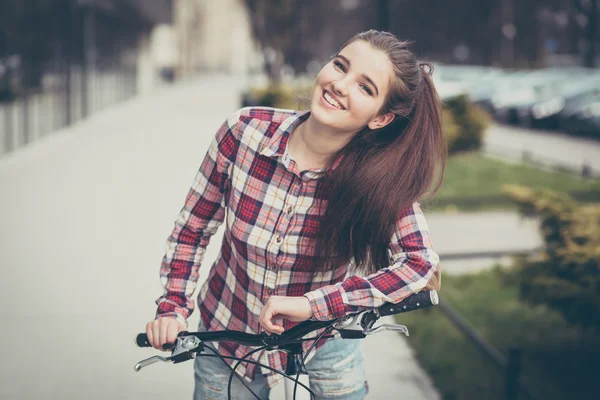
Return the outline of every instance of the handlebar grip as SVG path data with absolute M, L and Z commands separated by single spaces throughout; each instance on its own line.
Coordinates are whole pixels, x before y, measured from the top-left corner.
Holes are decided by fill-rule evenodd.
M 136 340 L 135 341 L 137 346 L 140 347 L 151 347 L 153 346 L 149 343 L 148 338 L 146 333 L 141 333 L 136 336 Z M 174 348 L 175 344 L 171 343 L 167 343 L 163 344 L 163 350 L 169 350 L 173 348 Z
M 140 347 L 151 347 L 151 345 L 148 340 L 147 334 L 145 333 L 142 333 L 138 334 L 135 341 L 137 346 Z
M 385 316 L 407 312 L 439 304 L 439 297 L 437 291 L 432 290 L 430 291 L 421 291 L 406 298 L 400 302 L 395 304 L 391 303 L 387 303 L 380 307 L 378 309 L 380 316 Z

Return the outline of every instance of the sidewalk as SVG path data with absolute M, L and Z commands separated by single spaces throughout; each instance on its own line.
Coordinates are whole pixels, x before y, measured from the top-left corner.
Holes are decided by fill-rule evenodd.
M 496 263 L 507 264 L 511 263 L 511 257 L 478 257 L 463 259 L 456 256 L 473 253 L 496 253 L 527 252 L 543 246 L 543 242 L 536 219 L 524 219 L 517 212 L 499 211 L 491 211 L 472 213 L 429 213 L 425 211 L 426 218 L 431 231 L 433 243 L 436 250 L 440 254 L 442 274 L 459 274 L 476 272 L 490 267 Z
M 580 172 L 583 164 L 588 165 L 597 176 L 600 169 L 600 142 L 589 138 L 571 136 L 561 132 L 529 129 L 493 123 L 487 130 L 484 139 L 484 150 L 497 155 L 520 159 L 525 152 L 531 155 L 533 159 L 540 161 L 548 166 L 557 165 L 567 166 Z
M 2 332 L 0 338 L 0 398 L 5 399 L 181 399 L 192 398 L 193 372 L 191 362 L 175 365 L 157 364 L 136 374 L 132 367 L 140 360 L 156 354 L 153 350 L 134 347 L 133 339 L 155 315 L 154 301 L 162 292 L 158 277 L 158 271 L 166 240 L 211 139 L 224 119 L 240 106 L 238 95 L 243 81 L 229 76 L 207 76 L 185 84 L 179 84 L 95 115 L 89 119 L 0 159 L 1 220 L 0 260 L 3 278 L 0 282 Z M 371 399 L 439 399 L 427 376 L 420 368 L 405 341 L 400 335 L 388 333 L 366 341 Z M 209 244 L 200 278 L 204 281 L 221 239 L 222 231 Z M 198 323 L 197 311 L 190 319 L 190 328 Z

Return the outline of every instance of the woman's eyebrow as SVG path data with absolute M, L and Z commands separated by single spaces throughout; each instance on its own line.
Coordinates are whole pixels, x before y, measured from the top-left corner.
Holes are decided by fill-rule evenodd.
M 361 75 L 368 83 L 374 87 L 377 95 L 379 95 L 378 87 L 370 77 L 363 73 Z M 349 59 L 344 56 L 340 54 L 337 54 L 336 57 L 340 58 L 346 62 L 349 68 L 351 65 L 351 63 Z

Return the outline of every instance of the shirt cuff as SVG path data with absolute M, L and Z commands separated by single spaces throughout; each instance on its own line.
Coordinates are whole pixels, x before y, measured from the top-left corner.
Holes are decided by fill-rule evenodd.
M 180 314 L 174 313 L 167 313 L 163 314 L 157 314 L 155 319 L 162 318 L 171 318 L 176 319 L 179 323 L 185 327 L 184 330 L 188 330 L 188 323 L 186 319 Z
M 346 315 L 346 309 L 341 291 L 341 287 L 336 285 L 329 285 L 303 295 L 309 300 L 313 314 L 312 320 L 318 320 L 323 321 L 336 319 Z

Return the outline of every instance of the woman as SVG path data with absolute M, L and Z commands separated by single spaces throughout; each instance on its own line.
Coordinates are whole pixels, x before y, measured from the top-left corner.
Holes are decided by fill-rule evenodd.
M 157 350 L 166 342 L 174 342 L 178 332 L 186 328 L 186 321 L 193 309 L 193 295 L 201 261 L 210 238 L 224 220 L 226 227 L 220 252 L 198 297 L 201 320 L 199 330 L 229 329 L 280 334 L 302 320 L 328 320 L 388 302 L 395 303 L 423 289 L 439 289 L 440 281 L 437 253 L 433 250 L 426 222 L 417 202 L 427 191 L 441 186 L 446 154 L 439 101 L 430 76 L 431 66 L 418 62 L 405 43 L 390 34 L 371 30 L 354 36 L 318 74 L 311 95 L 310 111 L 302 112 L 259 107 L 242 109 L 230 116 L 217 132 L 168 241 L 160 273 L 165 292 L 157 301 L 157 318 L 147 324 L 148 339 Z M 367 391 L 360 341 L 327 339 L 307 364 L 311 386 L 318 398 L 362 399 Z M 226 398 L 229 370 L 217 359 L 200 357 L 195 360 L 196 384 L 195 399 Z M 243 365 L 237 370 L 264 399 L 281 377 L 253 365 Z M 285 354 L 265 351 L 252 359 L 283 370 Z M 221 343 L 218 350 L 225 355 L 243 356 L 249 349 L 235 344 Z M 250 399 L 253 396 L 236 381 L 235 395 Z

